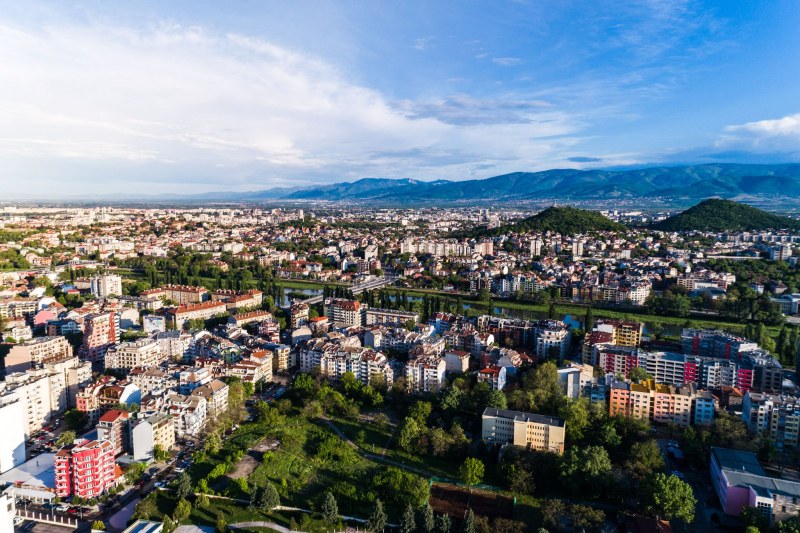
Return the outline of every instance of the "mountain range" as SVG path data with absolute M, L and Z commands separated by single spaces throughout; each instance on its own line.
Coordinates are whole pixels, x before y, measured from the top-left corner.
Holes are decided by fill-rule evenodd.
M 702 165 L 671 167 L 656 167 L 628 170 L 588 170 L 558 169 L 539 172 L 519 172 L 483 179 L 456 181 L 443 180 L 425 181 L 410 179 L 367 178 L 352 182 L 346 182 L 298 189 L 284 188 L 238 194 L 239 200 L 325 200 L 332 201 L 369 200 L 385 203 L 403 204 L 448 201 L 476 202 L 481 201 L 515 201 L 545 199 L 598 200 L 649 198 L 681 198 L 693 200 L 716 196 L 726 198 L 745 198 L 750 196 L 779 195 L 800 197 L 800 164 L 763 165 L 743 164 L 708 164 Z
M 252 202 L 283 200 L 306 201 L 370 201 L 374 204 L 394 205 L 439 204 L 443 201 L 465 203 L 504 202 L 547 200 L 572 201 L 604 201 L 646 199 L 668 199 L 689 205 L 698 200 L 713 197 L 743 200 L 759 197 L 800 197 L 800 164 L 706 164 L 685 166 L 664 166 L 619 170 L 596 170 L 557 169 L 538 172 L 517 172 L 488 178 L 457 181 L 444 180 L 426 181 L 411 179 L 366 178 L 351 182 L 342 182 L 326 185 L 282 187 L 257 191 L 237 192 L 224 191 L 193 194 L 133 195 L 129 194 L 81 196 L 81 200 L 137 201 Z

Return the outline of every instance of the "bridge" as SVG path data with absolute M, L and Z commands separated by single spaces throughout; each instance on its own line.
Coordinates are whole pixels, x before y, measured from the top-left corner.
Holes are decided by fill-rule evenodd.
M 377 289 L 394 283 L 397 279 L 395 276 L 384 276 L 383 277 L 371 280 L 358 285 L 351 286 L 350 289 L 354 295 L 369 290 Z M 323 295 L 318 295 L 311 298 L 303 300 L 297 300 L 310 305 L 318 304 L 323 302 Z

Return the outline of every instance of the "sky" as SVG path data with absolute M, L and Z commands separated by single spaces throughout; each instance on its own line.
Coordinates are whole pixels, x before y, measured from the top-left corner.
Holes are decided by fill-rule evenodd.
M 555 168 L 620 168 L 668 164 L 800 162 L 800 1 L 753 2 L 660 0 L 420 1 L 145 1 L 48 2 L 0 0 L 0 201 L 5 196 L 192 193 L 298 187 L 375 177 L 464 180 Z

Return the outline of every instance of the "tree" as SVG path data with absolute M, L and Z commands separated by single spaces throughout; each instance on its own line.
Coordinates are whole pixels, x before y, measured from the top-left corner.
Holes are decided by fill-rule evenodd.
M 60 447 L 73 444 L 76 437 L 75 431 L 69 430 L 63 432 L 59 437 L 56 442 L 56 446 Z
M 263 512 L 271 512 L 276 507 L 280 505 L 280 498 L 276 488 L 272 483 L 268 482 L 263 488 L 259 490 L 259 495 L 257 501 L 257 508 Z
M 692 522 L 694 518 L 696 501 L 691 486 L 681 480 L 677 476 L 660 473 L 656 473 L 649 476 L 641 488 L 646 507 L 652 513 L 659 517 L 670 519 L 677 518 L 688 524 Z
M 410 504 L 407 505 L 403 514 L 401 518 L 400 524 L 400 528 L 401 533 L 414 533 L 416 530 L 416 522 L 414 509 Z
M 558 415 L 565 420 L 567 436 L 571 444 L 577 443 L 583 440 L 585 431 L 590 426 L 588 403 L 587 398 L 578 398 L 576 399 L 568 399 L 559 411 Z
M 409 416 L 405 420 L 400 432 L 398 442 L 401 448 L 408 452 L 412 452 L 415 446 L 417 437 L 419 436 L 420 430 L 418 425 L 415 419 Z
M 526 530 L 526 524 L 521 521 L 499 517 L 494 520 L 494 533 L 524 533 Z
M 564 455 L 561 466 L 561 481 L 576 494 L 586 487 L 602 484 L 611 471 L 612 467 L 608 452 L 602 447 L 594 445 L 583 448 L 572 447 Z
M 523 387 L 528 393 L 528 407 L 531 411 L 542 414 L 556 415 L 566 400 L 559 381 L 557 365 L 550 360 L 539 365 L 530 373 L 526 374 L 523 383 Z
M 199 492 L 196 496 L 195 504 L 197 508 L 204 509 L 208 508 L 210 504 L 210 500 L 207 495 Z
M 222 446 L 222 441 L 217 431 L 212 431 L 207 437 L 203 448 L 206 453 L 210 455 L 216 454 L 220 450 Z
M 216 529 L 217 533 L 224 533 L 228 530 L 227 523 L 223 516 L 221 515 L 217 517 L 216 524 Z
M 629 377 L 633 382 L 638 383 L 642 381 L 651 377 L 644 368 L 640 367 L 633 367 L 629 373 Z
M 586 333 L 590 333 L 593 329 L 594 323 L 593 311 L 591 306 L 589 306 L 586 311 L 584 319 L 584 328 L 583 328 Z
M 777 523 L 777 533 L 800 533 L 800 517 L 796 516 L 793 516 Z
M 373 509 L 367 523 L 367 528 L 376 533 L 381 533 L 385 530 L 387 523 L 387 516 L 384 510 L 383 505 L 380 499 L 376 499 L 374 503 Z
M 101 520 L 95 520 L 92 524 L 91 528 L 94 530 L 103 531 L 105 531 L 106 528 L 104 522 Z
M 178 523 L 182 522 L 188 518 L 191 512 L 191 506 L 190 502 L 185 499 L 180 499 L 175 509 L 173 516 L 175 521 Z
M 477 533 L 476 518 L 472 509 L 468 509 L 464 523 L 462 531 L 465 533 Z
M 73 409 L 66 412 L 64 417 L 64 421 L 67 428 L 76 432 L 81 430 L 87 426 L 89 421 L 88 415 L 84 412 Z
M 178 477 L 176 483 L 176 495 L 179 500 L 184 500 L 192 493 L 192 489 L 191 480 L 188 474 L 184 470 Z
M 328 524 L 332 525 L 338 523 L 339 517 L 338 505 L 335 497 L 332 492 L 328 491 L 325 495 L 322 507 L 322 516 L 324 521 Z
M 549 499 L 543 501 L 540 507 L 544 524 L 552 528 L 558 529 L 561 523 L 562 519 L 565 515 L 567 510 L 566 505 L 563 501 L 555 499 Z
M 155 499 L 149 495 L 143 499 L 137 504 L 135 508 L 134 517 L 142 519 L 147 520 L 156 515 L 158 511 L 156 504 Z
M 626 471 L 633 479 L 642 480 L 651 474 L 664 469 L 664 460 L 657 442 L 652 439 L 642 442 L 637 442 L 632 445 L 629 452 L 628 457 L 624 463 L 624 467 Z
M 714 421 L 712 432 L 712 438 L 715 444 L 719 446 L 731 447 L 748 440 L 748 432 L 747 427 L 742 419 L 733 415 L 724 412 L 720 412 Z
M 170 455 L 169 451 L 165 449 L 160 445 L 156 444 L 153 449 L 153 456 L 156 461 L 160 461 L 164 462 L 170 459 Z
M 423 506 L 420 511 L 420 530 L 424 533 L 434 533 L 436 526 L 435 521 L 435 517 L 433 509 L 427 501 Z
M 467 458 L 459 468 L 459 477 L 462 482 L 468 485 L 470 491 L 472 486 L 480 483 L 483 479 L 485 468 L 483 463 L 481 460 L 474 458 Z
M 436 528 L 439 533 L 450 533 L 452 526 L 452 522 L 448 514 L 442 514 L 437 517 L 436 522 Z
M 569 508 L 569 516 L 574 529 L 577 531 L 592 529 L 602 524 L 605 520 L 605 515 L 602 510 L 593 508 L 589 506 L 580 504 L 571 504 Z
M 140 463 L 134 462 L 129 465 L 124 474 L 127 482 L 130 484 L 136 483 L 140 478 L 146 468 L 145 463 Z

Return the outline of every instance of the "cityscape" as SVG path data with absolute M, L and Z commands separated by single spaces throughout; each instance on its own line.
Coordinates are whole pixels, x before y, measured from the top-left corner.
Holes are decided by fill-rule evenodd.
M 800 532 L 800 131 L 796 105 L 800 74 L 786 69 L 799 46 L 800 7 L 790 3 L 743 5 L 713 2 L 532 2 L 395 4 L 343 1 L 327 3 L 138 4 L 10 5 L 1 18 L 3 123 L 0 147 L 0 532 L 206 533 L 245 532 L 549 533 Z M 757 90 L 749 78 L 785 78 Z

